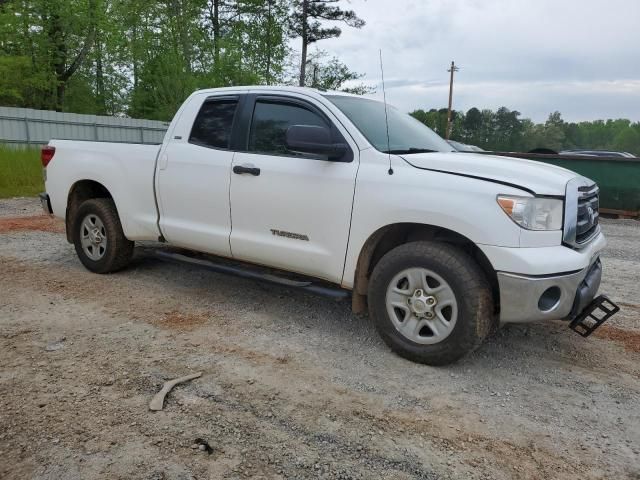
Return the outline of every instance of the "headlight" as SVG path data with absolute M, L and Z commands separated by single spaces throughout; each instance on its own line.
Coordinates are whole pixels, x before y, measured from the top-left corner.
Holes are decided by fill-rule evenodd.
M 563 219 L 563 200 L 558 199 L 499 195 L 497 198 L 497 202 L 506 214 L 515 222 L 523 228 L 530 230 L 542 230 L 546 231 L 555 230 L 561 230 Z

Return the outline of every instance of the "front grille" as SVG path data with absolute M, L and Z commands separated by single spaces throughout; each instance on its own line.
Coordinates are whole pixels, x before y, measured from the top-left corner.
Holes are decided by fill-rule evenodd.
M 567 183 L 565 198 L 564 224 L 563 231 L 563 240 L 564 244 L 572 248 L 579 249 L 583 248 L 593 239 L 597 236 L 600 230 L 599 224 L 599 190 L 597 185 L 593 181 L 583 177 L 576 177 Z
M 595 185 L 589 186 L 582 186 L 578 188 L 577 220 L 576 225 L 576 244 L 582 244 L 586 242 L 597 232 L 599 216 L 599 188 Z

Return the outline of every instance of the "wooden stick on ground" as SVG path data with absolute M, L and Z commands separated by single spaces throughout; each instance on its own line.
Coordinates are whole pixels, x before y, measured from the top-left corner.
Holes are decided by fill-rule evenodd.
M 172 380 L 166 382 L 163 386 L 161 390 L 154 396 L 149 405 L 149 409 L 153 411 L 159 411 L 163 409 L 164 400 L 166 395 L 169 393 L 172 388 L 178 384 L 186 382 L 199 377 L 202 375 L 202 371 L 194 374 L 189 375 Z

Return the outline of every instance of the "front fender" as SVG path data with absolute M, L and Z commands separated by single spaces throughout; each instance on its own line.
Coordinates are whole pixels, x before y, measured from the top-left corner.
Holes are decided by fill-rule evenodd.
M 353 209 L 351 233 L 347 250 L 342 286 L 353 288 L 358 257 L 367 240 L 373 233 L 386 226 L 401 223 L 410 223 L 447 229 L 465 237 L 477 245 L 492 245 L 506 247 L 520 247 L 521 228 L 507 217 L 496 202 L 497 194 L 528 195 L 527 193 L 512 187 L 445 173 L 418 170 L 399 160 L 393 165 L 394 175 L 389 175 L 386 170 L 376 163 L 362 164 L 358 174 Z

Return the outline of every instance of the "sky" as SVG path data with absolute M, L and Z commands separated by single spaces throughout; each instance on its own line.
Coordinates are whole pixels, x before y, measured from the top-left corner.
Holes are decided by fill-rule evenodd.
M 567 121 L 594 120 L 604 118 L 626 118 L 640 122 L 640 0 L 342 0 L 341 6 L 353 10 L 368 23 L 360 30 L 342 26 L 342 37 L 317 42 L 317 47 L 339 57 L 352 70 L 365 74 L 363 82 L 377 87 L 376 98 L 382 98 L 379 52 L 382 48 L 387 101 L 405 111 L 447 107 L 450 75 L 446 72 L 453 59 L 460 68 L 455 77 L 453 108 L 465 111 L 472 107 L 497 109 L 502 106 L 517 110 L 526 118 L 539 122 L 545 120 L 552 111 L 559 110 Z

